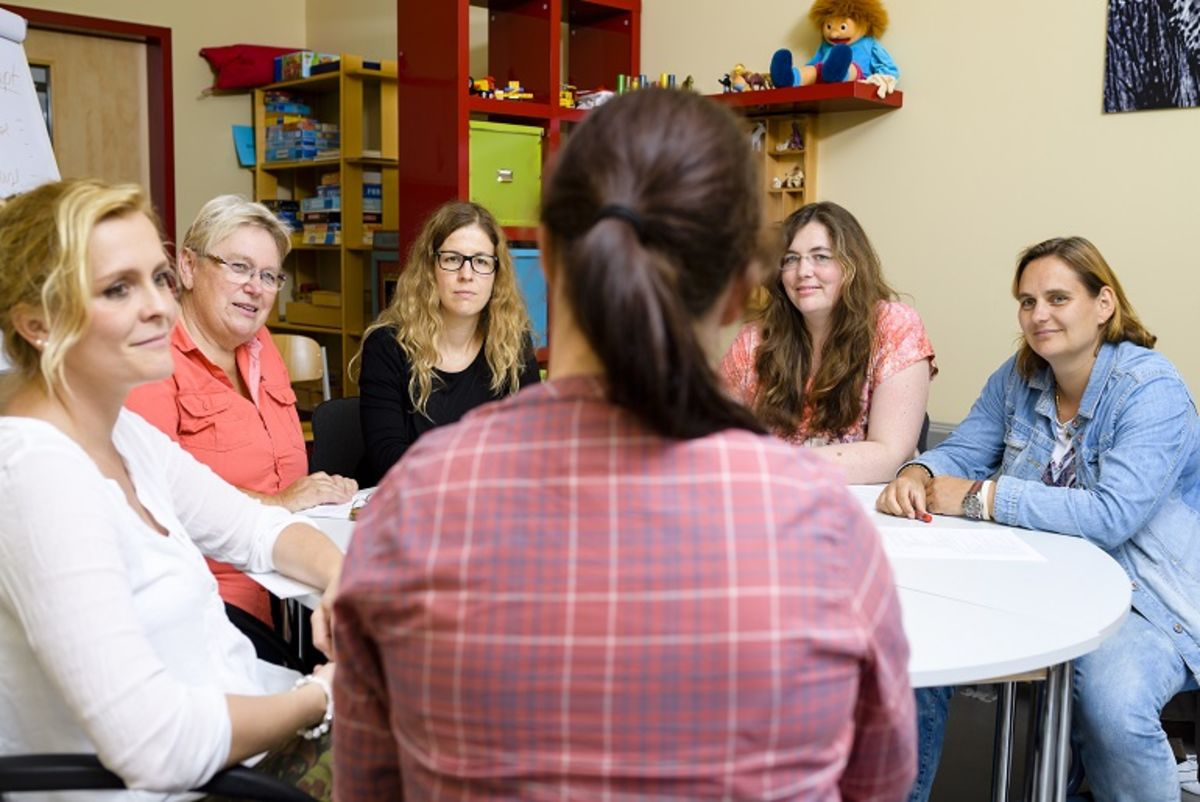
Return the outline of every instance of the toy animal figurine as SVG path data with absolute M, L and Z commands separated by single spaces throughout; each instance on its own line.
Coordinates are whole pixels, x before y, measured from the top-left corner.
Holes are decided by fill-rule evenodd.
M 773 85 L 769 76 L 756 72 L 746 74 L 746 80 L 752 90 L 763 90 L 773 88 Z
M 719 80 L 720 85 L 723 87 L 723 93 L 733 92 L 731 75 L 729 73 L 725 73 Z
M 734 65 L 733 69 L 730 74 L 731 78 L 731 88 L 733 92 L 740 92 L 750 90 L 750 85 L 747 79 L 747 70 L 743 64 L 739 63 Z
M 694 91 L 694 77 L 690 74 L 687 75 L 682 84 L 682 89 L 686 91 Z
M 760 120 L 750 132 L 750 141 L 753 151 L 762 151 L 763 145 L 767 130 L 766 123 Z
M 888 15 L 880 0 L 815 0 L 808 17 L 821 30 L 823 41 L 815 55 L 803 66 L 795 67 L 790 49 L 779 49 L 772 55 L 770 75 L 776 87 L 803 86 L 819 83 L 864 80 L 875 85 L 880 99 L 894 90 L 900 73 L 890 55 L 877 39 L 887 28 Z
M 800 167 L 797 165 L 785 176 L 782 183 L 784 188 L 795 189 L 799 189 L 803 187 L 804 175 Z

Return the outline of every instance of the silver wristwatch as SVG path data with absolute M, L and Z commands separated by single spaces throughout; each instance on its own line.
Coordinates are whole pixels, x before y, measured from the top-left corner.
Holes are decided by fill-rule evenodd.
M 984 506 L 985 502 L 982 491 L 983 484 L 982 480 L 975 480 L 963 499 L 962 504 L 964 516 L 971 520 L 982 520 L 984 516 Z

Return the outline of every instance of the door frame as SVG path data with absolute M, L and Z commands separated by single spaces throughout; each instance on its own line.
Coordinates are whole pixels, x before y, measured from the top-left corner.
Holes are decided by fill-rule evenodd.
M 160 217 L 168 240 L 173 240 L 175 230 L 175 171 L 173 121 L 173 91 L 171 29 L 155 26 L 46 10 L 0 2 L 0 6 L 26 19 L 30 28 L 137 42 L 145 45 L 149 136 L 150 198 Z

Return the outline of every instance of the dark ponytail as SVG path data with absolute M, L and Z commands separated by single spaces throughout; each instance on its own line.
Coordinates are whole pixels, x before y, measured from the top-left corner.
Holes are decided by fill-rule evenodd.
M 750 412 L 727 396 L 695 332 L 695 320 L 712 310 L 729 283 L 744 273 L 756 255 L 761 218 L 757 176 L 746 139 L 734 114 L 709 100 L 685 91 L 646 89 L 617 98 L 593 112 L 572 134 L 547 182 L 541 217 L 558 258 L 566 298 L 584 336 L 605 367 L 611 400 L 635 415 L 662 436 L 691 439 L 729 428 L 764 431 Z

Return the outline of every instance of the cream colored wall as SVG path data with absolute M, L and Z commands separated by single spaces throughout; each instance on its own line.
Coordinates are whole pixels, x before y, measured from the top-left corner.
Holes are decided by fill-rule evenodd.
M 306 0 L 307 48 L 327 52 L 356 54 L 368 59 L 395 59 L 397 48 L 396 0 Z
M 829 114 L 820 120 L 819 198 L 840 202 L 857 215 L 881 253 L 889 279 L 921 311 L 937 351 L 942 372 L 933 385 L 929 408 L 934 421 L 958 421 L 965 415 L 986 377 L 1011 353 L 1018 332 L 1009 288 L 1016 254 L 1023 246 L 1053 236 L 1077 233 L 1093 240 L 1114 267 L 1146 325 L 1159 336 L 1159 349 L 1178 365 L 1194 394 L 1200 391 L 1200 270 L 1196 234 L 1200 226 L 1200 109 L 1102 114 L 1106 2 L 1019 0 L 972 5 L 971 24 L 956 0 L 913 0 L 889 4 L 893 24 L 881 39 L 901 68 L 905 107 L 892 113 Z M 789 46 L 806 59 L 819 43 L 805 16 L 811 4 L 770 0 L 734 4 L 724 0 L 643 0 L 642 61 L 644 73 L 694 73 L 701 91 L 717 91 L 716 78 L 738 61 L 765 71 L 775 48 Z
M 172 34 L 177 237 L 181 237 L 194 214 L 205 201 L 217 194 L 230 192 L 253 193 L 252 173 L 238 167 L 232 143 L 231 125 L 251 122 L 251 102 L 247 93 L 202 97 L 203 89 L 212 85 L 213 74 L 198 52 L 202 47 L 244 43 L 266 44 L 298 48 L 306 46 L 304 0 L 205 0 L 201 3 L 173 2 L 148 3 L 143 0 L 18 0 L 23 6 L 171 28 Z

